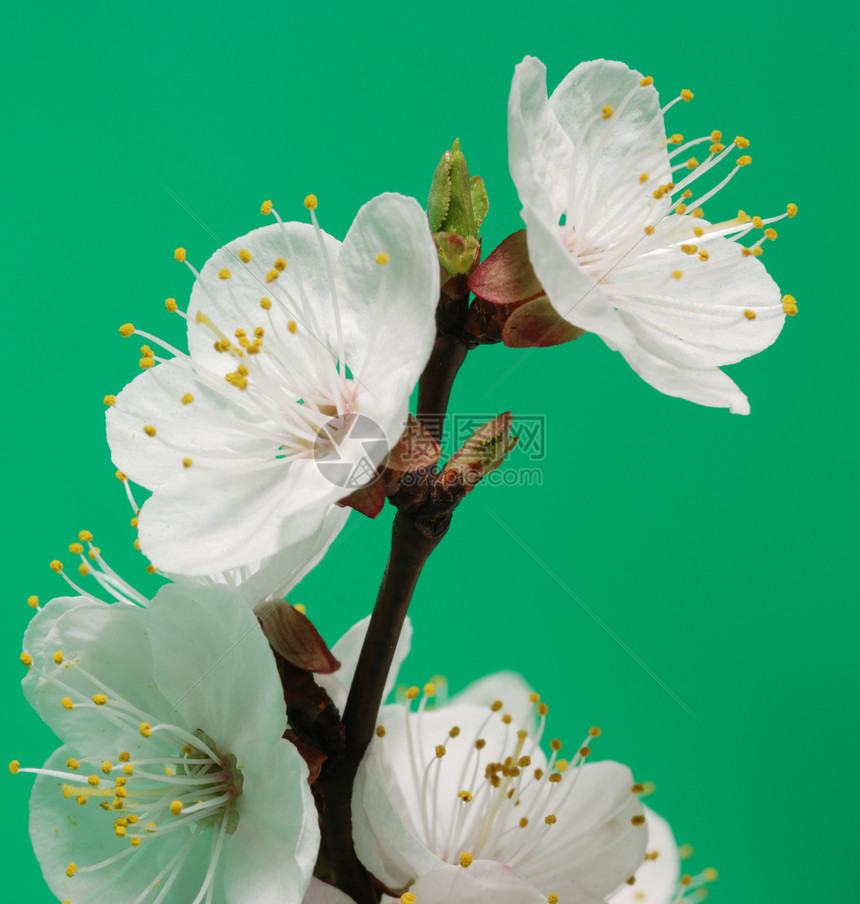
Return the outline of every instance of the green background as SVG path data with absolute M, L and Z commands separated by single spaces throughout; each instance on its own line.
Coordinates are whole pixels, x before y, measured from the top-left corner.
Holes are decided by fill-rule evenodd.
M 21 6 L 4 27 L 3 306 L 7 332 L 4 416 L 6 554 L 2 672 L 5 707 L 1 756 L 38 766 L 55 744 L 18 692 L 20 637 L 29 616 L 27 594 L 60 595 L 64 586 L 46 568 L 86 526 L 117 570 L 148 587 L 103 435 L 102 395 L 119 390 L 137 371 L 137 341 L 120 339 L 116 327 L 127 320 L 179 344 L 181 322 L 164 311 L 165 296 L 187 299 L 191 277 L 171 256 L 180 243 L 199 266 L 221 242 L 261 225 L 259 203 L 270 196 L 283 216 L 301 218 L 304 194 L 316 192 L 323 228 L 342 238 L 360 204 L 382 190 L 424 197 L 439 153 L 459 135 L 473 171 L 485 177 L 492 207 L 484 229 L 485 253 L 519 225 L 517 200 L 506 166 L 506 100 L 514 65 L 528 52 L 545 60 L 551 88 L 581 59 L 619 58 L 653 76 L 666 99 L 688 86 L 697 98 L 671 111 L 668 128 L 691 135 L 715 128 L 751 138 L 754 162 L 709 209 L 732 216 L 738 206 L 767 217 L 793 200 L 801 209 L 762 258 L 783 290 L 796 295 L 801 311 L 770 350 L 729 370 L 753 403 L 749 419 L 663 397 L 640 380 L 595 337 L 542 353 L 480 348 L 466 363 L 452 403 L 456 412 L 545 414 L 548 427 L 541 488 L 480 488 L 467 500 L 426 572 L 414 601 L 415 643 L 404 677 L 410 684 L 444 672 L 454 688 L 496 668 L 520 669 L 552 706 L 550 730 L 575 745 L 594 722 L 605 729 L 595 755 L 622 760 L 659 789 L 651 801 L 697 851 L 693 869 L 713 863 L 721 872 L 712 900 L 804 902 L 849 897 L 856 851 L 856 395 L 857 304 L 847 276 L 855 251 L 839 220 L 856 195 L 855 173 L 839 157 L 856 137 L 846 38 L 858 22 L 826 20 L 808 4 L 569 4 L 532 0 L 525 4 L 149 3 L 124 11 L 107 4 Z M 294 594 L 331 641 L 370 608 L 384 562 L 391 513 L 371 524 L 356 517 L 327 561 Z M 4 901 L 50 902 L 28 842 L 26 803 L 32 779 L 3 777 Z

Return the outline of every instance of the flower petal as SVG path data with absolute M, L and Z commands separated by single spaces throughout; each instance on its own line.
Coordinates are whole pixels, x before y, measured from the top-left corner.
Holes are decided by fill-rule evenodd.
M 451 705 L 467 704 L 482 707 L 488 707 L 498 700 L 503 702 L 505 711 L 511 715 L 514 723 L 532 732 L 536 725 L 535 708 L 530 699 L 534 689 L 517 673 L 510 671 L 500 671 L 474 681 L 451 698 Z
M 341 891 L 333 886 L 327 884 L 313 877 L 303 900 L 303 904 L 354 904 L 353 900 Z
M 405 427 L 405 405 L 429 357 L 435 338 L 435 313 L 439 297 L 439 269 L 437 253 L 430 234 L 426 215 L 416 200 L 388 192 L 372 199 L 360 209 L 344 241 L 338 261 L 338 278 L 347 348 L 347 359 L 361 391 L 361 410 L 377 420 L 394 444 Z M 377 255 L 385 255 L 387 263 L 379 263 Z
M 649 192 L 638 191 L 640 173 L 646 172 L 655 185 L 670 182 L 671 174 L 664 122 L 657 93 L 653 85 L 641 86 L 642 73 L 632 70 L 623 63 L 601 59 L 581 63 L 567 75 L 551 95 L 549 105 L 575 148 L 571 163 L 569 194 L 565 206 L 568 224 L 573 223 L 581 230 L 587 226 L 589 237 L 599 232 L 601 223 L 608 225 L 617 219 L 635 220 L 654 208 L 654 201 Z M 607 106 L 612 108 L 612 114 L 604 120 L 602 110 Z
M 547 897 L 509 867 L 491 860 L 474 860 L 468 868 L 447 865 L 422 875 L 410 888 L 410 892 L 416 896 L 418 902 L 454 904 L 486 904 L 491 901 L 495 904 L 546 904 Z M 570 900 L 580 904 L 602 904 L 601 900 L 588 897 L 577 897 Z
M 647 854 L 650 855 L 635 872 L 635 881 L 633 885 L 625 884 L 607 898 L 607 904 L 670 904 L 674 901 L 680 876 L 680 863 L 677 846 L 671 828 L 665 820 L 648 807 L 644 807 L 647 833 Z
M 239 822 L 235 833 L 225 841 L 223 882 L 226 898 L 231 904 L 300 904 L 308 886 L 319 849 L 318 815 L 307 781 L 307 768 L 295 747 L 285 739 L 256 750 L 250 737 L 244 748 L 255 761 L 253 772 L 246 772 L 242 794 L 238 802 Z
M 522 202 L 529 201 L 541 215 L 557 225 L 567 205 L 573 145 L 549 104 L 546 87 L 546 67 L 539 59 L 527 56 L 515 69 L 508 105 L 509 166 Z
M 253 746 L 271 744 L 282 736 L 287 724 L 285 704 L 274 658 L 254 615 L 238 594 L 225 588 L 197 588 L 168 584 L 160 590 L 146 611 L 152 654 L 153 674 L 161 692 L 169 702 L 164 714 L 172 720 L 177 712 L 193 729 L 201 729 L 213 739 L 222 753 L 235 753 Z
M 43 720 L 66 742 L 85 754 L 97 751 L 137 750 L 143 740 L 135 727 L 128 727 L 112 718 L 112 708 L 117 697 L 149 715 L 160 716 L 170 705 L 152 681 L 153 665 L 146 633 L 146 610 L 127 604 L 108 604 L 91 600 L 61 598 L 50 602 L 38 613 L 25 637 L 25 648 L 32 639 L 34 665 L 22 682 L 25 696 Z M 106 706 L 93 706 L 92 696 L 104 692 L 110 700 Z M 74 707 L 71 711 L 60 703 L 65 696 L 70 698 Z M 52 656 L 59 650 L 65 660 L 58 666 Z M 103 683 L 94 683 L 88 675 Z
M 265 457 L 272 442 L 254 431 L 271 426 L 241 406 L 230 402 L 226 393 L 211 388 L 212 377 L 209 381 L 199 379 L 187 358 L 178 358 L 160 364 L 138 376 L 119 394 L 115 405 L 106 410 L 107 436 L 114 464 L 133 481 L 151 490 L 161 487 L 185 473 L 183 458 L 189 458 L 199 466 L 213 456 L 215 466 L 242 468 L 251 459 Z M 152 437 L 143 429 L 148 426 L 156 429 Z M 186 404 L 181 400 L 189 395 L 194 399 Z M 223 381 L 223 374 L 216 379 Z
M 171 573 L 198 575 L 215 573 L 275 555 L 289 545 L 301 543 L 321 531 L 322 522 L 328 515 L 328 506 L 344 494 L 343 488 L 331 483 L 311 459 L 302 459 L 244 473 L 191 468 L 147 500 L 141 510 L 139 536 L 142 550 L 161 569 Z

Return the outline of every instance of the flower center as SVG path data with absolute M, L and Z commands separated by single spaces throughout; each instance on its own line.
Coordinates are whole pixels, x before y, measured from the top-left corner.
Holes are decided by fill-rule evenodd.
M 429 716 L 436 722 L 440 710 L 428 709 L 427 704 L 437 693 L 433 683 L 426 685 L 415 713 L 410 704 L 421 694 L 417 686 L 407 690 L 405 728 L 411 763 L 411 779 L 418 811 L 414 816 L 415 828 L 427 847 L 448 863 L 458 864 L 462 855 L 502 862 L 546 892 L 571 868 L 563 852 L 569 840 L 557 826 L 565 820 L 560 815 L 577 787 L 584 763 L 591 753 L 590 743 L 602 733 L 594 726 L 569 760 L 561 757 L 562 741 L 551 739 L 549 759 L 541 748 L 548 708 L 535 693 L 530 696 L 531 714 L 518 726 L 499 700 L 492 703 L 480 722 L 467 729 L 454 724 L 443 738 L 427 738 Z M 385 728 L 377 728 L 378 737 L 385 738 Z M 631 791 L 638 793 L 645 789 L 637 785 Z

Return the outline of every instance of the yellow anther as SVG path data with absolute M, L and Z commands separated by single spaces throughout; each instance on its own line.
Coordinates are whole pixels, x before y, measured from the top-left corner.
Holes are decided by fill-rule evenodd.
M 532 704 L 537 704 L 540 700 L 540 696 L 537 692 L 533 692 L 529 694 L 529 699 Z
M 156 434 L 156 428 L 151 425 L 145 425 L 143 429 L 145 434 L 153 438 Z
M 586 758 L 592 753 L 591 748 L 587 746 L 584 746 L 579 749 L 579 755 L 584 758 Z
M 649 178 L 649 174 L 646 172 L 642 172 L 641 174 L 640 172 L 639 180 L 640 184 L 643 184 L 647 182 Z
M 182 462 L 183 463 L 183 467 L 187 469 L 191 467 L 193 463 L 193 460 L 189 457 L 183 457 Z
M 172 313 L 178 311 L 178 306 L 175 298 L 171 297 L 165 299 L 165 306 L 168 311 Z
M 318 205 L 318 199 L 314 194 L 310 194 L 305 197 L 303 204 L 309 210 L 315 210 Z
M 697 250 L 697 246 L 688 244 L 680 244 L 680 250 L 684 253 L 690 255 L 694 254 Z
M 280 257 L 275 260 L 273 265 L 274 269 L 282 272 L 286 269 L 287 265 L 287 261 Z
M 486 740 L 482 738 L 478 738 L 474 743 L 474 747 L 478 750 L 482 750 L 486 745 Z
M 261 205 L 260 210 L 262 215 L 266 216 L 270 214 L 273 208 L 272 200 L 265 200 Z
M 507 725 L 511 723 L 512 722 L 512 718 L 510 714 L 504 714 L 501 718 L 503 723 Z
M 417 900 L 416 896 L 409 892 L 405 892 L 400 898 L 401 904 L 414 904 Z
M 142 357 L 139 361 L 139 365 L 140 369 L 145 370 L 150 368 L 154 366 L 156 362 L 153 357 Z
M 109 761 L 104 761 L 101 765 L 102 772 L 106 775 L 109 775 L 114 765 Z
M 278 279 L 280 271 L 273 269 L 267 273 L 266 277 L 266 281 L 270 283 Z
M 297 323 L 293 320 L 289 320 L 286 325 L 287 330 L 292 334 L 296 333 L 297 329 Z
M 220 280 L 226 280 L 231 278 L 231 271 L 227 268 L 222 268 L 218 274 Z
M 704 230 L 700 227 L 696 226 L 693 230 L 695 236 L 700 237 L 704 234 Z
M 183 262 L 186 260 L 186 249 L 182 247 L 177 247 L 174 252 L 174 257 L 176 261 Z
M 29 607 L 34 609 L 38 608 L 39 604 L 39 599 L 37 595 L 32 595 L 27 598 L 27 603 Z
M 436 758 L 440 759 L 445 756 L 447 752 L 446 747 L 440 744 L 435 747 L 435 754 Z
M 473 860 L 472 854 L 468 852 L 464 852 L 460 854 L 459 860 L 460 866 L 464 868 L 468 868 L 472 864 Z
M 178 816 L 182 812 L 183 808 L 182 802 L 178 800 L 174 800 L 169 806 L 170 811 L 174 816 Z
M 449 731 L 449 737 L 453 739 L 459 736 L 460 730 L 459 726 L 454 725 Z
M 647 76 L 642 78 L 639 82 L 640 86 L 649 86 L 653 84 L 654 80 L 652 76 Z
M 684 214 L 686 211 L 686 205 L 682 203 L 677 205 L 676 209 L 676 213 L 680 215 Z
M 375 260 L 378 264 L 383 265 L 387 264 L 390 260 L 389 256 L 385 253 L 381 252 L 375 255 Z
M 519 824 L 520 828 L 525 828 L 529 825 L 529 821 L 527 817 L 524 817 L 519 820 Z
M 692 195 L 692 191 L 688 189 L 689 190 L 685 190 L 682 194 L 681 197 L 685 199 L 689 199 Z
M 104 706 L 107 702 L 107 697 L 103 694 L 100 693 L 93 695 L 92 700 L 98 706 Z
M 53 654 L 53 659 L 55 664 L 59 665 L 63 663 L 64 659 L 64 655 L 63 655 L 62 651 L 58 650 Z
M 680 96 L 684 101 L 688 102 L 692 100 L 694 96 L 693 92 L 688 89 L 681 89 Z
M 642 826 L 645 822 L 645 816 L 641 814 L 636 814 L 631 819 L 631 824 L 634 826 Z
M 52 560 L 49 564 L 50 568 L 57 573 L 61 572 L 63 569 L 62 563 L 58 560 Z
M 699 161 L 696 158 L 692 157 L 686 163 L 687 168 L 691 170 L 695 168 L 699 165 Z
M 117 837 L 125 837 L 127 830 L 125 826 L 120 824 L 115 827 L 115 833 Z
M 752 219 L 753 226 L 756 228 L 763 228 L 763 221 L 761 217 L 757 216 L 753 216 Z
M 118 761 L 126 763 L 130 761 L 130 752 L 127 751 L 123 751 L 118 754 Z
M 300 603 L 296 603 L 292 605 L 294 609 L 302 614 L 306 614 L 308 608 L 304 604 Z
M 406 690 L 405 695 L 408 700 L 414 700 L 418 696 L 419 692 L 419 688 L 416 686 L 412 686 Z
M 490 707 L 491 711 L 496 712 L 500 711 L 502 709 L 503 705 L 502 701 L 497 700 L 492 703 Z
M 714 130 L 710 135 L 712 141 L 717 142 L 721 141 L 723 134 L 720 130 Z
M 72 861 L 67 867 L 65 871 L 66 875 L 70 878 L 74 876 L 77 872 L 77 868 L 76 864 Z
M 69 758 L 66 762 L 66 767 L 73 771 L 77 770 L 81 766 L 78 760 L 74 758 Z
M 629 878 L 625 880 L 627 884 L 631 886 L 635 884 L 636 881 L 635 876 L 630 876 Z
M 704 212 L 703 208 L 699 207 L 691 211 L 691 216 L 698 218 L 704 217 Z
M 683 142 L 683 135 L 679 133 L 675 133 L 668 138 L 668 143 L 679 145 Z
M 549 783 L 558 783 L 562 781 L 562 775 L 557 772 L 553 772 L 548 778 Z
M 797 205 L 792 203 L 788 203 L 786 210 L 788 218 L 792 218 L 797 215 L 798 210 Z
M 601 114 L 603 119 L 608 119 L 613 115 L 614 111 L 613 106 L 607 104 L 603 106 L 601 110 Z
M 458 791 L 458 798 L 462 801 L 467 803 L 472 801 L 473 797 L 469 791 L 465 790 Z
M 377 737 L 381 738 L 385 737 L 386 733 L 386 729 L 382 725 L 378 725 L 375 731 Z
M 650 235 L 654 234 L 655 230 L 655 226 L 649 225 L 644 227 L 644 231 L 646 235 Z
M 123 772 L 128 776 L 132 776 L 134 773 L 134 766 L 130 763 L 128 763 L 123 766 Z
M 744 211 L 739 209 L 737 217 L 739 224 L 745 224 L 751 222 L 752 218 Z
M 120 776 L 115 779 L 115 786 L 118 788 L 124 788 L 127 782 L 127 778 L 123 776 Z
M 12 760 L 9 764 L 9 770 L 12 775 L 18 774 L 20 767 L 20 762 L 16 760 Z
M 558 772 L 562 772 L 566 771 L 569 765 L 569 761 L 563 758 L 556 761 L 555 766 Z
M 751 164 L 752 160 L 751 156 L 747 155 L 739 157 L 736 162 L 737 166 L 743 167 Z
M 713 144 L 709 148 L 709 152 L 712 154 L 718 154 L 725 150 L 725 145 L 718 142 Z
M 782 299 L 782 304 L 784 313 L 789 316 L 796 316 L 798 309 L 795 298 L 791 295 L 785 295 Z
M 20 660 L 22 664 L 28 667 L 32 666 L 33 660 L 31 655 L 23 651 L 20 655 Z
M 250 253 L 246 249 L 242 249 L 237 253 L 241 261 L 246 264 L 250 262 L 252 258 Z
M 122 800 L 127 798 L 128 794 L 127 790 L 123 786 L 119 786 L 115 788 L 115 796 L 118 800 Z
M 700 260 L 705 261 L 709 260 L 710 255 L 707 250 L 703 249 L 699 251 L 698 256 Z
M 90 775 L 87 779 L 87 783 L 93 787 L 99 787 L 101 783 L 99 778 L 95 775 Z
M 140 845 L 141 843 L 141 838 L 139 837 L 134 837 L 130 839 L 130 844 L 135 847 Z
M 765 229 L 764 233 L 767 239 L 774 241 L 777 237 L 777 233 L 775 229 L 770 227 Z
M 71 711 L 74 707 L 73 702 L 70 697 L 66 696 L 60 700 L 62 706 L 67 710 Z
M 546 825 L 551 825 L 556 824 L 557 820 L 556 815 L 550 814 L 545 817 L 544 821 Z
M 678 880 L 680 885 L 685 886 L 689 886 L 692 882 L 692 876 L 688 874 L 685 874 Z
M 110 407 L 116 405 L 116 396 L 111 394 L 107 394 L 109 395 L 105 395 L 103 401 L 105 405 Z
M 271 300 L 267 297 L 263 297 L 260 301 L 260 306 L 265 310 L 271 310 Z
M 741 136 L 736 136 L 734 139 L 734 144 L 740 149 L 744 149 L 750 145 L 750 141 L 745 138 Z
M 640 794 L 645 791 L 645 787 L 643 783 L 635 782 L 631 787 L 632 793 L 636 794 Z
M 133 543 L 134 548 L 138 551 L 140 551 L 140 543 L 138 538 L 136 538 Z
M 151 736 L 151 728 L 150 723 L 142 722 L 139 727 L 139 732 L 143 737 L 148 738 Z
M 711 867 L 706 867 L 702 873 L 703 878 L 708 882 L 712 882 L 717 880 L 719 876 L 718 872 L 715 868 Z
M 539 716 L 546 716 L 548 712 L 548 707 L 546 703 L 540 702 L 537 707 L 537 712 Z
M 125 323 L 119 327 L 119 333 L 123 338 L 127 338 L 134 334 L 135 329 L 132 323 Z
M 672 272 L 672 276 L 676 279 L 680 279 L 683 276 L 682 271 L 677 270 Z
M 182 404 L 187 405 L 194 401 L 194 396 L 190 393 L 185 393 L 181 398 Z
M 547 899 L 548 904 L 558 904 L 559 896 L 555 893 L 551 893 Z
M 255 327 L 254 334 L 257 339 L 262 339 L 264 336 L 264 327 Z

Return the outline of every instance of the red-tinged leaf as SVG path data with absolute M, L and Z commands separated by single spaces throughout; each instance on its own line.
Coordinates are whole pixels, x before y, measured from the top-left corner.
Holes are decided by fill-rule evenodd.
M 305 671 L 326 674 L 333 672 L 340 668 L 340 664 L 329 649 L 310 620 L 302 613 L 284 600 L 273 600 L 258 604 L 255 611 L 268 641 L 273 650 L 289 663 Z
M 344 507 L 350 507 L 362 514 L 372 519 L 378 515 L 384 506 L 386 497 L 385 482 L 379 478 L 375 478 L 371 482 L 356 490 L 348 496 L 338 501 L 337 505 Z
M 575 340 L 587 332 L 571 324 L 559 315 L 546 296 L 542 295 L 521 305 L 513 311 L 507 319 L 502 330 L 502 341 L 506 346 L 515 348 L 534 347 L 543 348 L 562 344 Z
M 520 230 L 507 237 L 474 271 L 469 278 L 469 288 L 477 296 L 494 304 L 507 305 L 518 305 L 544 294 L 544 290 L 535 273 L 528 255 L 525 230 Z
M 461 449 L 452 457 L 439 474 L 437 482 L 450 492 L 465 495 L 473 489 L 481 479 L 499 467 L 503 462 L 506 456 L 516 445 L 518 438 L 509 436 L 514 418 L 509 411 L 492 419 L 474 431 Z
M 288 740 L 295 746 L 307 765 L 309 770 L 308 783 L 313 784 L 319 776 L 323 764 L 328 758 L 326 754 L 300 740 L 297 735 L 293 730 L 289 729 L 284 734 L 284 739 Z
M 438 443 L 418 419 L 410 413 L 406 427 L 398 442 L 391 450 L 386 465 L 387 470 L 403 473 L 410 472 L 430 467 L 436 464 L 441 456 L 441 449 Z

